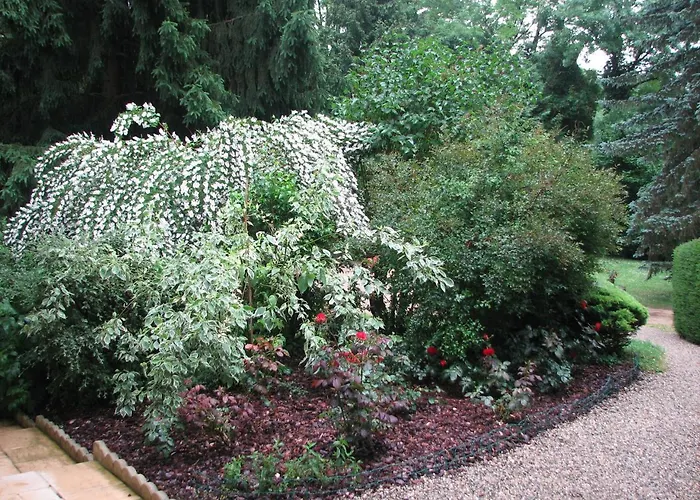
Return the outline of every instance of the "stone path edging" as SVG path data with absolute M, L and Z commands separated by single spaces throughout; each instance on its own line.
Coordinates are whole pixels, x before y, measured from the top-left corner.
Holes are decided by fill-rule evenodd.
M 75 462 L 80 463 L 92 461 L 93 457 L 86 448 L 81 446 L 77 443 L 64 431 L 52 422 L 41 415 L 35 418 L 36 427 L 58 444 Z
M 100 464 L 121 480 L 128 486 L 142 496 L 144 500 L 169 500 L 167 494 L 159 490 L 153 483 L 148 481 L 143 475 L 138 473 L 133 467 L 128 465 L 126 461 L 110 450 L 103 441 L 95 441 L 93 445 L 93 456 Z
M 19 412 L 15 414 L 15 419 L 19 425 L 20 425 L 24 428 L 31 428 L 35 427 L 35 424 L 33 420 L 23 413 Z
M 40 415 L 34 421 L 23 413 L 16 413 L 15 420 L 24 428 L 36 427 L 53 441 L 77 463 L 96 461 L 145 500 L 170 500 L 165 492 L 159 490 L 156 485 L 139 473 L 123 459 L 109 449 L 103 441 L 95 441 L 91 454 L 86 448 L 79 445 L 64 431 L 48 419 Z

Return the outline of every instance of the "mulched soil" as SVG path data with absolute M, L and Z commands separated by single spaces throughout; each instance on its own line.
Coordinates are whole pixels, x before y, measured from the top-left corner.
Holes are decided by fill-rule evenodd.
M 329 419 L 319 416 L 329 408 L 328 392 L 310 387 L 311 379 L 300 374 L 288 375 L 284 389 L 267 396 L 268 402 L 255 395 L 246 396 L 255 414 L 228 444 L 215 435 L 189 428 L 174 433 L 176 451 L 167 459 L 163 459 L 155 449 L 144 444 L 141 429 L 143 421 L 141 414 L 126 418 L 115 417 L 113 409 L 97 409 L 53 416 L 68 434 L 80 444 L 90 449 L 94 440 L 102 440 L 115 452 L 172 498 L 181 499 L 219 498 L 224 465 L 234 457 L 255 452 L 270 453 L 276 440 L 283 442 L 285 457 L 292 458 L 301 454 L 306 443 L 315 442 L 322 451 L 338 437 Z M 406 460 L 454 447 L 504 425 L 489 408 L 464 398 L 451 397 L 444 392 L 423 393 L 416 403 L 416 411 L 380 435 L 378 451 L 371 457 L 363 459 L 362 468 L 366 470 L 389 465 L 384 471 L 372 475 L 372 480 L 387 480 L 400 484 L 410 481 L 413 465 L 405 465 Z M 531 407 L 514 417 L 523 418 L 584 397 L 601 388 L 608 376 L 630 370 L 628 365 L 611 367 L 597 366 L 579 367 L 571 384 L 557 393 L 536 396 Z M 513 444 L 494 447 L 493 454 L 506 449 Z M 502 432 L 497 432 L 485 439 L 497 441 Z M 520 434 L 518 442 L 528 442 L 531 436 Z M 479 458 L 487 458 L 488 452 Z

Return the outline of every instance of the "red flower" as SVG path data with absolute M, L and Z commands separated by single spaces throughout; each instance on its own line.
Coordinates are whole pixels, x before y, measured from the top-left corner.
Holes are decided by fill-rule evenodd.
M 358 364 L 360 363 L 360 359 L 353 353 L 350 351 L 345 351 L 340 353 L 341 356 L 346 359 L 349 363 Z
M 326 323 L 327 319 L 327 317 L 323 312 L 319 312 L 315 317 L 314 320 L 316 324 L 321 324 Z
M 587 309 L 588 305 L 586 300 L 581 300 L 580 304 L 582 309 L 585 310 Z
M 367 334 L 363 331 L 358 331 L 356 335 L 357 339 L 361 341 L 363 341 L 367 339 Z
M 488 334 L 484 334 L 483 337 L 483 339 L 487 341 L 489 340 L 489 336 Z
M 602 327 L 602 323 L 600 322 L 596 322 L 594 326 L 594 330 L 599 333 Z
M 371 268 L 375 266 L 379 261 L 379 256 L 373 256 L 375 257 L 368 258 L 364 261 L 367 266 L 367 267 Z
M 443 359 L 439 361 L 439 363 L 442 368 L 446 367 L 447 365 L 447 361 Z
M 437 355 L 438 353 L 438 349 L 434 346 L 429 346 L 426 351 L 428 355 L 433 356 Z
M 495 350 L 491 347 L 486 347 L 488 348 L 484 348 L 482 352 L 483 356 L 487 357 L 495 355 Z

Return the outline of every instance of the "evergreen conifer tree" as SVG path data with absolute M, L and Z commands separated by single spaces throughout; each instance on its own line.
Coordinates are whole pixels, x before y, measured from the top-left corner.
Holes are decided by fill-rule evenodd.
M 638 245 L 637 255 L 646 255 L 652 260 L 670 258 L 673 248 L 679 244 L 700 236 L 700 88 L 700 3 L 694 0 L 656 0 L 639 14 L 638 21 L 646 26 L 649 36 L 645 43 L 652 54 L 649 65 L 645 69 L 613 79 L 610 84 L 623 86 L 653 80 L 660 81 L 660 91 L 631 96 L 624 104 L 639 107 L 639 112 L 622 125 L 630 132 L 624 138 L 602 145 L 607 152 L 619 154 L 640 154 L 650 157 L 659 156 L 663 162 L 663 167 L 652 183 L 642 190 L 638 200 L 631 205 L 633 210 L 629 232 Z

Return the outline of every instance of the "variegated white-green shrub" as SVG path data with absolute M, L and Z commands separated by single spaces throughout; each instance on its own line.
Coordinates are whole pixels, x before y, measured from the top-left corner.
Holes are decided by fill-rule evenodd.
M 392 273 L 407 273 L 418 287 L 434 286 L 443 290 L 451 285 L 438 260 L 430 257 L 421 245 L 405 241 L 391 228 L 371 229 L 354 192 L 355 180 L 345 155 L 360 149 L 364 128 L 298 114 L 270 124 L 249 120 L 232 120 L 185 143 L 161 130 L 153 137 L 106 141 L 78 135 L 48 151 L 41 163 L 40 184 L 30 206 L 14 220 L 6 237 L 20 256 L 30 255 L 45 271 L 44 298 L 28 318 L 24 332 L 37 348 L 36 363 L 45 363 L 49 372 L 66 375 L 52 389 L 56 396 L 80 386 L 114 394 L 118 412 L 126 415 L 145 404 L 147 438 L 168 450 L 174 445 L 169 431 L 177 421 L 186 379 L 230 386 L 243 382 L 247 343 L 256 336 L 299 338 L 310 364 L 326 342 L 342 344 L 358 330 L 377 331 L 384 326 L 368 309 L 370 298 L 389 294 L 382 278 L 366 266 L 369 249 L 383 248 L 398 264 Z M 149 126 L 157 124 L 157 116 L 151 107 L 133 108 L 115 122 L 115 133 L 123 137 L 132 121 Z M 322 310 L 330 320 L 319 326 L 312 318 Z M 45 233 L 36 246 L 28 243 Z M 90 364 L 100 359 L 99 371 Z
M 357 197 L 357 183 L 347 158 L 365 148 L 371 132 L 366 126 L 320 116 L 313 118 L 304 113 L 296 113 L 271 123 L 256 120 L 229 118 L 214 128 L 184 140 L 166 131 L 153 105 L 130 105 L 113 123 L 114 140 L 107 140 L 83 133 L 74 135 L 48 149 L 39 160 L 35 169 L 37 184 L 30 202 L 11 220 L 5 233 L 5 242 L 17 251 L 24 249 L 29 241 L 40 235 L 60 233 L 70 237 L 84 235 L 95 238 L 121 225 L 142 222 L 145 217 L 154 218 L 163 230 L 166 244 L 190 235 L 196 230 L 210 226 L 233 192 L 243 192 L 253 179 L 280 170 L 294 174 L 302 187 L 321 177 L 325 180 L 315 186 L 332 199 L 336 223 L 343 232 L 367 226 L 367 219 Z M 132 125 L 159 129 L 156 133 L 140 137 L 126 138 Z

